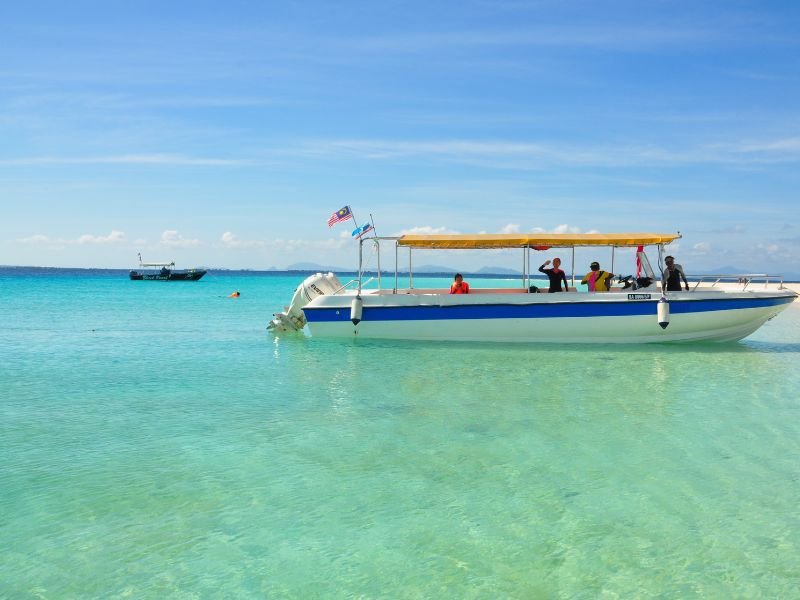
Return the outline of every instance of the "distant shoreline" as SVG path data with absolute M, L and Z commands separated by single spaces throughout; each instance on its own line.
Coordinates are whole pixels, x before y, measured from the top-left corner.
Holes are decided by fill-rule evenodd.
M 266 270 L 244 269 L 221 269 L 209 267 L 196 267 L 200 269 L 206 269 L 209 274 L 242 274 L 262 276 L 285 275 L 307 276 L 321 272 L 327 272 L 329 269 L 270 269 Z M 118 273 L 127 274 L 131 269 L 117 268 L 87 267 L 53 267 L 31 266 L 16 266 L 0 265 L 0 272 L 9 271 L 18 271 L 41 272 Z M 518 279 L 522 277 L 522 273 L 471 273 L 467 271 L 461 271 L 465 276 L 470 278 L 505 279 Z M 452 278 L 456 270 L 450 271 L 433 272 L 423 271 L 413 273 L 415 277 L 443 277 Z M 356 270 L 341 270 L 334 270 L 338 276 L 347 276 L 351 277 L 359 275 Z M 381 271 L 381 277 L 394 277 L 394 271 Z M 367 270 L 363 275 L 370 276 L 377 276 L 377 271 Z M 547 280 L 545 276 L 531 274 L 531 278 Z M 410 274 L 406 271 L 399 271 L 397 275 L 406 277 Z
M 126 274 L 131 270 L 124 268 L 83 267 L 60 267 L 0 265 L 0 273 L 17 273 L 23 271 L 31 273 L 46 273 L 55 272 L 64 274 L 73 273 L 77 274 L 96 273 L 119 274 Z M 329 269 L 269 269 L 265 270 L 247 269 L 231 269 L 207 267 L 196 267 L 208 270 L 209 274 L 242 274 L 258 276 L 280 276 L 284 275 L 306 276 L 321 272 L 327 272 Z M 468 271 L 461 271 L 465 277 L 476 279 L 518 279 L 522 278 L 522 273 L 472 273 Z M 452 278 L 456 271 L 422 271 L 413 273 L 415 277 Z M 785 279 L 784 283 L 786 287 L 800 293 L 800 280 L 790 279 Z M 355 270 L 334 270 L 337 275 L 343 277 L 356 277 L 359 273 Z M 546 281 L 546 277 L 538 273 L 531 273 L 528 278 L 537 280 Z M 381 277 L 394 277 L 394 271 L 381 271 Z M 363 273 L 369 277 L 377 277 L 377 271 L 368 270 Z M 399 271 L 397 275 L 408 278 L 408 271 Z M 698 280 L 690 275 L 689 280 Z

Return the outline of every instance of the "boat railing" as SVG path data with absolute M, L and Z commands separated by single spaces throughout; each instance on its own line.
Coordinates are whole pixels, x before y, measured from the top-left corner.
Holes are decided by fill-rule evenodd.
M 358 278 L 355 278 L 350 280 L 346 283 L 342 285 L 332 293 L 334 295 L 338 294 L 353 285 L 358 284 L 359 281 Z M 368 284 L 376 278 L 371 277 L 363 282 L 362 287 L 366 286 Z
M 695 282 L 692 291 L 696 290 L 701 284 L 711 282 L 710 287 L 714 287 L 721 283 L 731 283 L 742 286 L 742 291 L 752 284 L 761 283 L 766 287 L 771 283 L 778 283 L 778 289 L 783 289 L 783 276 L 779 275 L 759 274 L 747 273 L 749 274 L 732 274 L 692 276 L 687 276 Z

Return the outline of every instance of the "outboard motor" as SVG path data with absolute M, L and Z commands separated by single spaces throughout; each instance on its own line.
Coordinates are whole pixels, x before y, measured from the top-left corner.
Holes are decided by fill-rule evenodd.
M 331 271 L 328 274 L 317 273 L 306 278 L 296 289 L 292 298 L 290 305 L 286 307 L 284 312 L 273 314 L 274 318 L 268 325 L 268 330 L 281 331 L 301 331 L 306 323 L 302 308 L 316 297 L 323 295 L 333 295 L 343 288 L 340 281 Z

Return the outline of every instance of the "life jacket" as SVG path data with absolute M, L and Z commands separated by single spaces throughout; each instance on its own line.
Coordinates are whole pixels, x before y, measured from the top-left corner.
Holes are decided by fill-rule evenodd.
M 454 282 L 451 286 L 450 290 L 450 294 L 469 294 L 469 284 L 463 280 L 460 285 Z
M 589 291 L 608 291 L 607 281 L 608 275 L 605 271 L 599 270 L 600 271 L 590 273 L 588 277 L 588 287 Z

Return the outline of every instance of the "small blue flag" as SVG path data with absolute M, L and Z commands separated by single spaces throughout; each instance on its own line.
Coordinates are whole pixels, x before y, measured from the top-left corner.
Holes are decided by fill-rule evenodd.
M 352 233 L 352 237 L 359 239 L 365 234 L 372 230 L 373 228 L 372 224 L 368 223 L 364 225 L 359 227 L 355 228 Z

